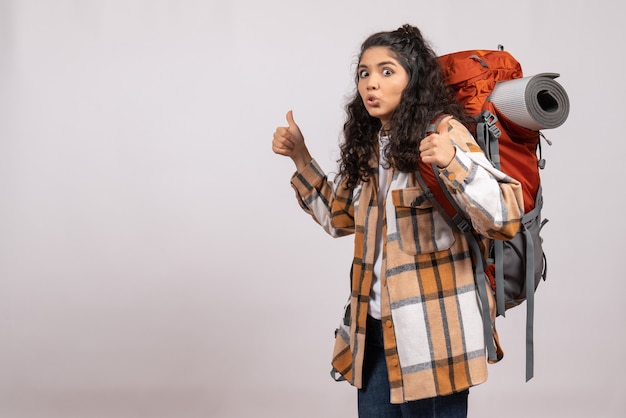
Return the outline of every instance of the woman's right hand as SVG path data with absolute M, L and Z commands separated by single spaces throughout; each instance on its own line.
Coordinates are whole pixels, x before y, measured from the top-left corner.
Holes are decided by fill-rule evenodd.
M 293 119 L 293 113 L 290 109 L 286 115 L 288 126 L 278 127 L 273 135 L 272 150 L 277 154 L 290 157 L 294 162 L 298 171 L 308 165 L 312 159 L 304 142 L 303 136 L 298 126 Z

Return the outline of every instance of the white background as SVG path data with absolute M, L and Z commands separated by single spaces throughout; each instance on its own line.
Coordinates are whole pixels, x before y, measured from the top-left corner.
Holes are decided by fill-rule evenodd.
M 545 238 L 550 273 L 537 292 L 535 379 L 524 383 L 524 306 L 513 311 L 498 323 L 506 355 L 502 362 L 490 367 L 490 380 L 470 393 L 470 417 L 626 417 L 625 309 L 623 166 L 625 147 L 624 23 L 615 1 L 379 1 L 36 0 L 0 0 L 0 418 L 43 418 L 356 417 L 356 391 L 346 383 L 332 382 L 329 373 L 334 331 L 347 295 L 352 238 L 332 240 L 299 208 L 289 184 L 293 163 L 271 152 L 271 135 L 291 108 L 313 154 L 327 171 L 335 171 L 345 98 L 352 92 L 354 64 L 360 43 L 374 31 L 394 29 L 407 22 L 419 26 L 439 54 L 468 49 L 495 49 L 500 43 L 521 61 L 526 75 L 556 71 L 572 103 L 566 124 L 544 132 L 554 145 L 544 148 Z

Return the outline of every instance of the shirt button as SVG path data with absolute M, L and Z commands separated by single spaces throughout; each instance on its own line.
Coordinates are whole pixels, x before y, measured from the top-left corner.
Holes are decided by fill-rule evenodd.
M 389 328 L 392 328 L 393 325 L 391 320 L 387 320 L 386 322 L 386 326 Z
M 393 358 L 391 361 L 392 366 L 397 367 L 399 363 L 397 358 Z
M 456 176 L 455 175 L 454 173 L 450 173 L 448 174 L 448 178 L 450 181 L 454 181 Z

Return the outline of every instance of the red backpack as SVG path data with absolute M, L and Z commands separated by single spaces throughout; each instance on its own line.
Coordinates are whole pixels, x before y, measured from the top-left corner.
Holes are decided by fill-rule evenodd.
M 485 321 L 485 335 L 490 362 L 497 362 L 502 356 L 494 326 L 489 319 L 487 296 L 481 293 L 486 291 L 487 280 L 496 295 L 497 315 L 505 316 L 505 311 L 527 301 L 526 352 L 526 381 L 533 377 L 533 346 L 534 292 L 541 280 L 546 278 L 547 266 L 540 233 L 545 221 L 541 216 L 543 200 L 539 171 L 546 164 L 541 157 L 540 140 L 543 136 L 539 130 L 560 126 L 566 120 L 569 110 L 569 101 L 563 88 L 553 80 L 559 74 L 545 73 L 524 79 L 521 64 L 510 54 L 501 48 L 497 50 L 475 50 L 456 52 L 439 57 L 446 83 L 452 87 L 467 116 L 475 122 L 470 128 L 479 145 L 495 167 L 521 183 L 524 199 L 524 216 L 518 234 L 509 241 L 492 240 L 487 260 L 484 260 L 479 241 L 470 227 L 471 223 L 460 215 L 460 211 L 436 174 L 428 167 L 420 169 L 417 177 L 425 190 L 431 190 L 431 201 L 449 223 L 464 233 L 474 253 L 476 279 Z M 436 124 L 428 129 L 436 131 Z

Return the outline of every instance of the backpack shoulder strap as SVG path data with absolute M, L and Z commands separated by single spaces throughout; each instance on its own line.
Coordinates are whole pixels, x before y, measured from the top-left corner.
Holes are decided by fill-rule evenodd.
M 428 198 L 438 211 L 451 226 L 464 233 L 472 231 L 471 224 L 465 217 L 462 211 L 456 202 L 452 197 L 443 181 L 439 176 L 439 171 L 435 164 L 429 164 L 425 163 L 420 159 L 416 173 L 416 178 Z M 442 120 L 449 115 L 441 114 L 427 128 L 427 134 L 438 131 L 437 129 Z

